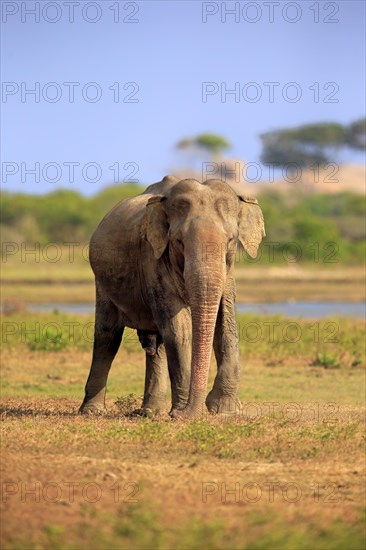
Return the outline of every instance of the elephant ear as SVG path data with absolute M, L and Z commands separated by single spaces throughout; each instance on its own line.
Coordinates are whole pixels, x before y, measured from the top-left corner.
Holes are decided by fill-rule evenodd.
M 169 228 L 166 215 L 164 211 L 162 203 L 166 198 L 160 195 L 151 197 L 147 202 L 145 214 L 142 224 L 141 230 L 141 234 L 151 245 L 153 249 L 155 258 L 158 259 L 163 255 L 168 243 L 168 230 Z
M 239 195 L 239 198 L 241 206 L 241 214 L 239 224 L 239 239 L 245 250 L 252 258 L 256 258 L 258 249 L 262 239 L 265 235 L 264 221 L 262 212 L 257 200 L 255 198 Z

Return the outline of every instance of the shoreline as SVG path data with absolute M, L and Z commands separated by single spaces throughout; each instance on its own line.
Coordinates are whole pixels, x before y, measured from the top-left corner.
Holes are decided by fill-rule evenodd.
M 355 268 L 327 270 L 302 270 L 294 272 L 284 268 L 249 268 L 237 267 L 236 272 L 236 283 L 237 293 L 236 302 L 246 304 L 259 303 L 298 302 L 302 301 L 311 302 L 363 302 L 366 298 L 364 269 L 359 267 Z M 28 303 L 70 303 L 93 304 L 95 300 L 95 288 L 93 278 L 86 280 L 78 278 L 60 278 L 50 277 L 34 280 L 27 278 L 12 279 L 8 278 L 2 280 L 0 284 L 2 302 L 15 301 Z

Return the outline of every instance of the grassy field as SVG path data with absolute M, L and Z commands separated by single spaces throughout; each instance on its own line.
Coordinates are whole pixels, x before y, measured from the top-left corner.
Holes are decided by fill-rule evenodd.
M 171 421 L 167 415 L 154 420 L 132 417 L 131 412 L 140 404 L 144 377 L 144 357 L 133 331 L 127 331 L 110 373 L 107 402 L 108 414 L 103 419 L 77 416 L 91 357 L 92 317 L 57 314 L 30 314 L 25 312 L 6 316 L 3 321 L 2 350 L 2 544 L 3 549 L 96 548 L 218 549 L 355 550 L 364 548 L 364 408 L 365 382 L 364 327 L 362 321 L 335 319 L 308 322 L 280 317 L 238 316 L 242 369 L 240 395 L 243 406 L 240 414 L 227 420 L 211 416 L 189 424 Z M 210 382 L 215 373 L 212 363 Z

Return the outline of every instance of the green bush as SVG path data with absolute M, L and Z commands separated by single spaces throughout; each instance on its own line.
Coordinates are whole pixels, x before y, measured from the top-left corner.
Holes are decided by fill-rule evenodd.
M 273 191 L 261 193 L 259 201 L 263 211 L 267 231 L 266 243 L 276 243 L 278 253 L 274 257 L 275 263 L 286 263 L 286 255 L 280 253 L 294 241 L 302 251 L 300 262 L 314 262 L 314 246 L 326 255 L 329 243 L 335 243 L 337 250 L 337 261 L 353 265 L 362 263 L 363 259 L 365 238 L 365 217 L 366 211 L 364 198 L 357 195 L 344 192 L 332 195 L 323 195 L 285 194 Z M 87 242 L 103 216 L 118 202 L 141 193 L 144 188 L 134 184 L 119 184 L 106 187 L 94 196 L 86 197 L 73 190 L 57 190 L 51 193 L 39 196 L 16 193 L 3 192 L 1 196 L 3 241 L 25 242 L 31 244 L 37 242 L 42 243 Z M 269 258 L 269 254 L 262 254 L 260 263 L 273 262 Z M 238 261 L 245 261 L 245 255 L 241 254 Z

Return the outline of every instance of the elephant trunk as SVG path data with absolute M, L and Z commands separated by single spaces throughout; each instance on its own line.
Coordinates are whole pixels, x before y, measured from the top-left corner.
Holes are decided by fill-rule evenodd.
M 220 254 L 212 258 L 196 258 L 185 265 L 185 279 L 192 315 L 192 348 L 191 377 L 189 399 L 187 406 L 187 411 L 192 417 L 199 416 L 203 411 L 207 390 L 208 375 L 214 335 L 217 316 L 221 298 L 223 293 L 226 272 L 225 267 L 225 258 Z

